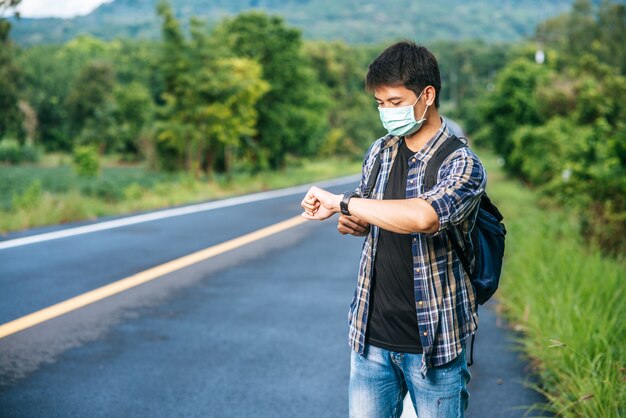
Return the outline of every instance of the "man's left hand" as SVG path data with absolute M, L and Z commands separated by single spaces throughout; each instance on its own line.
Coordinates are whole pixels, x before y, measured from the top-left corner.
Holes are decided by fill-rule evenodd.
M 328 218 L 341 210 L 339 205 L 343 196 L 341 195 L 336 195 L 314 186 L 307 193 L 301 204 L 304 210 L 302 216 L 307 219 L 314 220 L 323 220 Z

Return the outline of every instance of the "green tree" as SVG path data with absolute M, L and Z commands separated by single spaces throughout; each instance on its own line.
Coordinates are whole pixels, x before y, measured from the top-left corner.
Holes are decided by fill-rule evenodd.
M 21 117 L 18 105 L 21 80 L 21 72 L 14 59 L 14 49 L 9 36 L 11 28 L 11 23 L 4 16 L 8 15 L 8 10 L 13 9 L 20 3 L 20 0 L 0 0 L 0 110 L 0 140 L 9 133 L 15 135 L 19 133 L 21 122 Z
M 616 3 L 606 0 L 602 0 L 599 6 L 594 8 L 593 3 L 589 0 L 576 0 L 570 12 L 549 19 L 537 26 L 535 37 L 538 41 L 555 50 L 561 54 L 561 68 L 564 68 L 578 60 L 581 54 L 592 54 L 602 62 L 617 68 L 622 74 L 626 74 L 626 24 L 626 5 L 621 2 Z
M 519 166 L 512 164 L 509 158 L 513 149 L 512 133 L 519 127 L 523 125 L 537 125 L 543 121 L 535 96 L 536 87 L 548 74 L 548 70 L 543 66 L 537 64 L 521 58 L 514 61 L 502 70 L 496 80 L 495 90 L 487 96 L 482 105 L 482 130 L 477 136 L 476 140 L 490 145 L 506 160 L 509 171 L 518 172 Z
M 356 157 L 362 157 L 362 153 L 371 143 L 375 139 L 382 136 L 385 132 L 381 125 L 373 96 L 364 91 L 364 81 L 367 64 L 374 54 L 369 48 L 350 46 L 342 42 L 332 42 L 319 41 L 305 43 L 304 53 L 311 63 L 311 67 L 315 69 L 319 80 L 328 89 L 330 96 L 330 102 L 328 110 L 328 121 L 330 129 L 321 145 L 320 154 L 324 156 L 339 155 L 346 155 Z
M 211 37 L 204 32 L 199 22 L 192 20 L 192 38 L 189 42 L 184 39 L 178 23 L 167 3 L 160 3 L 159 12 L 164 19 L 163 30 L 163 56 L 166 61 L 162 67 L 165 81 L 164 105 L 158 139 L 185 156 L 185 168 L 196 173 L 203 167 L 208 175 L 216 168 L 226 171 L 230 169 L 233 154 L 237 151 L 244 137 L 253 137 L 256 133 L 257 113 L 256 104 L 269 88 L 267 83 L 261 79 L 262 68 L 255 60 L 222 56 L 221 49 Z
M 105 152 L 112 144 L 113 140 L 112 129 L 114 125 L 113 113 L 114 107 L 113 93 L 115 84 L 115 75 L 112 65 L 106 62 L 93 61 L 86 65 L 76 78 L 66 100 L 66 106 L 68 113 L 68 120 L 71 134 L 78 137 L 82 143 L 98 144 L 101 153 Z
M 216 36 L 224 42 L 236 55 L 258 61 L 262 67 L 262 78 L 269 82 L 270 91 L 255 105 L 259 115 L 258 126 L 258 133 L 255 137 L 255 144 L 258 148 L 258 167 L 268 163 L 272 167 L 277 168 L 282 166 L 288 153 L 303 156 L 315 154 L 327 129 L 328 91 L 317 79 L 303 56 L 301 34 L 299 30 L 287 27 L 282 18 L 258 12 L 247 12 L 221 23 L 216 30 Z
M 126 85 L 116 84 L 113 93 L 114 108 L 113 113 L 114 126 L 113 130 L 114 140 L 113 149 L 118 152 L 122 153 L 127 159 L 136 159 L 140 157 L 142 145 L 141 142 L 142 139 L 148 140 L 151 133 L 147 131 L 149 126 L 154 119 L 155 107 L 150 92 L 146 86 L 136 81 L 134 81 Z

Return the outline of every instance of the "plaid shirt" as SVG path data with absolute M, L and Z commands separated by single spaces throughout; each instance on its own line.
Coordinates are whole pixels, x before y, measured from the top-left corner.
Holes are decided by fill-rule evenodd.
M 421 372 L 424 378 L 428 367 L 442 365 L 454 359 L 461 351 L 465 339 L 474 333 L 478 325 L 474 291 L 458 257 L 455 255 L 444 231 L 451 225 L 457 226 L 449 230 L 457 234 L 460 243 L 469 243 L 469 232 L 475 221 L 479 202 L 486 186 L 486 174 L 478 157 L 466 146 L 454 152 L 442 164 L 438 174 L 437 184 L 430 190 L 424 191 L 423 181 L 427 163 L 444 141 L 451 135 L 442 119 L 442 127 L 408 162 L 409 170 L 407 175 L 406 198 L 421 198 L 429 202 L 438 214 L 439 228 L 435 234 L 412 233 L 413 271 L 416 311 L 420 338 L 423 349 Z M 372 226 L 363 246 L 359 268 L 358 283 L 349 312 L 349 345 L 360 354 L 364 354 L 366 328 L 368 319 L 370 287 L 380 228 Z M 361 180 L 357 192 L 362 195 L 377 155 L 381 152 L 381 168 L 372 195 L 372 199 L 382 199 L 394 159 L 398 153 L 400 138 L 389 135 L 374 142 L 368 151 L 364 160 Z

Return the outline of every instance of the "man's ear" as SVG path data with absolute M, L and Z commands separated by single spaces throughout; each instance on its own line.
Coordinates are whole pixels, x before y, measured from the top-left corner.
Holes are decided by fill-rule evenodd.
M 436 91 L 434 87 L 430 85 L 425 88 L 424 93 L 425 97 L 426 97 L 425 101 L 426 105 L 430 106 L 434 106 L 436 97 Z

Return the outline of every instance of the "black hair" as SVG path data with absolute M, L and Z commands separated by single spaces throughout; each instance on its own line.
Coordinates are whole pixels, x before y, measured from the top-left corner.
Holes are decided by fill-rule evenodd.
M 434 87 L 436 94 L 434 106 L 439 108 L 439 99 L 441 88 L 441 79 L 436 57 L 425 47 L 409 40 L 399 42 L 386 48 L 380 55 L 369 64 L 365 85 L 368 92 L 373 92 L 377 87 L 388 86 L 402 86 L 413 91 L 418 97 L 424 88 L 430 85 Z

